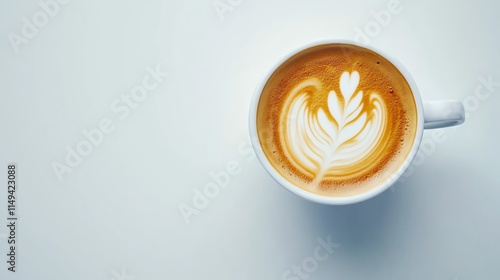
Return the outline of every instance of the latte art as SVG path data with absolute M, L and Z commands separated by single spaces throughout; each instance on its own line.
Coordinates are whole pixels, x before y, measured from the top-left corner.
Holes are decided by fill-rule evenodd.
M 297 186 L 307 191 L 326 196 L 349 196 L 364 192 L 388 179 L 404 163 L 413 145 L 417 129 L 417 109 L 411 88 L 399 70 L 386 59 L 371 51 L 358 46 L 346 44 L 326 44 L 307 49 L 293 56 L 279 66 L 269 78 L 262 90 L 257 108 L 256 125 L 260 145 L 267 160 L 282 177 Z
M 310 78 L 297 85 L 287 97 L 281 116 L 284 125 L 280 127 L 280 138 L 288 156 L 297 168 L 302 172 L 314 178 L 312 184 L 315 185 L 325 177 L 340 177 L 358 172 L 371 164 L 370 156 L 381 140 L 386 126 L 386 108 L 382 99 L 375 91 L 365 93 L 361 90 L 357 90 L 361 76 L 355 71 L 351 73 L 345 71 L 340 78 L 340 94 L 332 90 L 325 89 L 318 79 Z M 327 98 L 321 98 L 327 104 L 315 104 L 311 99 L 322 92 L 327 92 Z

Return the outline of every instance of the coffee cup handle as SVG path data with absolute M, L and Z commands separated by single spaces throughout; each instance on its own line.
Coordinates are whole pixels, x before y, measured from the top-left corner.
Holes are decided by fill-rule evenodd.
M 462 102 L 454 100 L 446 100 L 442 101 L 433 101 L 423 102 L 424 114 L 424 129 L 430 129 L 441 128 L 459 125 L 465 121 L 465 111 Z

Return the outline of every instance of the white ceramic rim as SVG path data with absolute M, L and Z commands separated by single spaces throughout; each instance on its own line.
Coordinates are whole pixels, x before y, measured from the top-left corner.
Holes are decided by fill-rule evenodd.
M 268 173 L 281 185 L 291 192 L 311 201 L 323 204 L 336 205 L 343 205 L 361 202 L 376 196 L 386 190 L 395 183 L 408 167 L 418 151 L 422 138 L 424 127 L 424 113 L 422 100 L 416 84 L 408 70 L 397 60 L 377 49 L 359 44 L 353 41 L 343 40 L 321 40 L 306 45 L 296 49 L 280 60 L 266 73 L 260 81 L 253 95 L 250 108 L 249 126 L 251 142 L 257 157 Z M 362 193 L 349 196 L 336 197 L 319 195 L 305 190 L 287 180 L 278 173 L 270 163 L 263 151 L 258 137 L 256 121 L 257 111 L 261 93 L 271 75 L 286 61 L 296 54 L 312 47 L 329 44 L 347 44 L 352 45 L 370 50 L 382 56 L 394 65 L 403 75 L 410 87 L 412 91 L 417 110 L 417 130 L 413 145 L 404 163 L 387 179 L 382 183 Z

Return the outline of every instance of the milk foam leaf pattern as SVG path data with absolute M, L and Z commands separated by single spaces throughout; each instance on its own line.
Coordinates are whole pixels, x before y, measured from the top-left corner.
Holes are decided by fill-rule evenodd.
M 280 135 L 282 142 L 286 147 L 287 157 L 305 174 L 314 178 L 313 183 L 318 183 L 326 176 L 333 177 L 337 174 L 343 174 L 351 168 L 360 168 L 374 147 L 379 141 L 385 126 L 384 117 L 385 105 L 380 95 L 375 92 L 370 92 L 364 99 L 365 93 L 357 89 L 360 81 L 359 72 L 355 71 L 351 73 L 345 71 L 341 76 L 339 82 L 340 95 L 332 89 L 323 90 L 323 85 L 318 79 L 310 78 L 297 85 L 288 96 L 281 115 L 282 119 L 287 120 L 280 128 Z M 327 102 L 326 106 L 312 106 L 314 94 L 318 95 L 321 90 L 329 95 L 323 100 Z

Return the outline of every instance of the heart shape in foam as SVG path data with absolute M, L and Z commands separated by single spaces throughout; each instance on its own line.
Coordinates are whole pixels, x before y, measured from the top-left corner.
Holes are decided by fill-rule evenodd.
M 355 91 L 358 86 L 360 79 L 359 72 L 355 71 L 351 73 L 347 72 L 345 72 L 341 75 L 340 82 L 340 89 L 343 96 L 344 96 L 345 100 L 350 100 Z
M 385 105 L 380 95 L 372 90 L 364 100 L 364 91 L 356 91 L 360 81 L 360 74 L 356 71 L 351 72 L 342 72 L 339 82 L 340 95 L 333 90 L 328 91 L 326 106 L 321 106 L 315 110 L 311 105 L 314 94 L 324 91 L 321 82 L 315 78 L 309 78 L 297 85 L 289 94 L 281 115 L 285 125 L 280 127 L 280 138 L 286 149 L 288 158 L 305 174 L 313 178 L 313 184 L 318 184 L 323 178 L 328 177 L 344 176 L 369 165 L 370 155 L 382 137 L 385 126 Z

